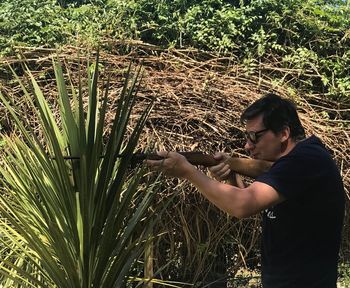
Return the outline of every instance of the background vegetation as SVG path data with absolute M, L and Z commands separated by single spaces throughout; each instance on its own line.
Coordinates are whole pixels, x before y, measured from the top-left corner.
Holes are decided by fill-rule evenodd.
M 42 1 L 32 0 L 3 0 L 0 5 L 0 50 L 2 54 L 14 53 L 13 48 L 17 45 L 29 45 L 51 47 L 64 44 L 87 44 L 95 46 L 99 44 L 128 39 L 138 40 L 166 48 L 194 48 L 219 53 L 232 53 L 238 60 L 243 62 L 251 69 L 266 63 L 278 61 L 279 66 L 297 71 L 303 81 L 298 84 L 300 89 L 321 93 L 338 98 L 345 98 L 350 88 L 350 53 L 349 49 L 350 37 L 350 8 L 349 1 L 339 0 L 320 1 L 316 0 L 254 0 L 250 1 L 242 0 L 231 1 L 219 0 L 132 0 L 128 1 L 118 0 L 46 0 Z
M 66 0 L 3 0 L 0 4 L 0 54 L 5 57 L 17 55 L 22 58 L 20 46 L 26 46 L 50 48 L 61 47 L 69 53 L 69 45 L 90 48 L 101 46 L 103 51 L 112 55 L 130 53 L 134 45 L 145 46 L 137 52 L 159 55 L 164 51 L 186 51 L 183 57 L 172 56 L 182 64 L 187 60 L 194 64 L 185 67 L 201 71 L 202 65 L 206 65 L 206 75 L 202 77 L 203 95 L 211 95 L 208 87 L 218 82 L 213 71 L 221 71 L 233 63 L 246 83 L 265 81 L 269 77 L 270 87 L 288 86 L 288 95 L 313 95 L 307 100 L 312 104 L 327 103 L 329 109 L 322 111 L 320 118 L 348 132 L 350 115 L 350 16 L 350 1 L 282 0 L 243 0 L 231 1 L 225 0 Z M 255 267 L 257 219 L 251 219 L 239 224 L 221 217 L 218 212 L 196 195 L 185 199 L 179 196 L 179 202 L 169 216 L 160 231 L 172 224 L 171 215 L 184 231 L 174 230 L 158 243 L 158 266 L 168 265 L 159 273 L 166 279 L 192 281 L 200 279 L 207 283 L 223 276 L 227 272 L 222 270 L 223 265 L 238 263 L 246 268 Z M 223 230 L 217 232 L 216 227 L 235 230 L 235 237 L 227 238 Z M 178 64 L 172 64 L 157 63 L 157 69 L 163 65 L 176 71 Z M 341 266 L 345 278 L 349 278 L 349 263 Z M 192 121 L 188 133 L 198 126 L 198 118 Z M 155 124 L 166 126 L 165 120 L 160 117 Z M 214 99 L 212 103 L 220 103 L 225 108 L 224 99 Z M 45 71 L 44 76 L 45 83 L 49 81 L 50 73 Z M 240 259 L 226 259 L 227 255 L 234 255 Z M 182 187 L 181 191 L 188 193 L 188 187 Z M 193 207 L 202 207 L 194 214 Z M 224 264 L 219 263 L 217 259 L 225 259 Z M 205 107 L 206 103 L 204 98 L 200 105 Z M 347 257 L 342 257 L 343 262 L 349 261 Z M 190 234 L 196 228 L 197 235 Z M 333 130 L 324 129 L 326 134 Z M 156 52 L 149 52 L 150 47 Z

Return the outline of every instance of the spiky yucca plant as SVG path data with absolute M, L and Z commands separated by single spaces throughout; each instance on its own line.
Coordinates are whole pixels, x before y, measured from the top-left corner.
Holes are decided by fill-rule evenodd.
M 126 142 L 126 132 L 139 81 L 140 68 L 133 74 L 129 68 L 119 100 L 112 128 L 106 144 L 104 144 L 104 127 L 107 108 L 108 82 L 104 91 L 98 91 L 98 55 L 94 72 L 88 72 L 88 109 L 84 111 L 82 85 L 81 79 L 78 89 L 66 85 L 60 61 L 53 61 L 58 91 L 60 119 L 56 118 L 33 75 L 28 71 L 34 93 L 29 93 L 19 79 L 26 99 L 39 120 L 43 138 L 39 140 L 36 134 L 25 121 L 26 117 L 5 95 L 0 95 L 3 104 L 11 115 L 20 133 L 19 137 L 4 137 L 6 148 L 2 150 L 2 164 L 0 168 L 2 184 L 0 195 L 0 287 L 94 287 L 98 288 L 126 287 L 133 265 L 143 251 L 146 238 L 151 216 L 148 211 L 154 194 L 152 187 L 147 187 L 141 191 L 138 187 L 144 170 L 140 167 L 131 171 L 129 165 L 141 131 L 151 107 L 151 103 L 144 111 Z

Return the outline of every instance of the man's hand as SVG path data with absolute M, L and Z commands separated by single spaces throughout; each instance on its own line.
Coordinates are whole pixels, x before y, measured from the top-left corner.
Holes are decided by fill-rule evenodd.
M 220 181 L 229 180 L 231 172 L 231 170 L 229 166 L 225 161 L 230 158 L 230 156 L 226 154 L 221 152 L 217 152 L 214 156 L 215 159 L 221 162 L 217 165 L 210 167 L 209 170 L 212 176 L 213 177 L 217 180 Z
M 221 162 L 217 165 L 213 166 L 208 169 L 211 173 L 212 177 L 219 181 L 226 181 L 232 185 L 233 185 L 240 188 L 245 188 L 246 185 L 244 183 L 241 177 L 230 169 L 230 166 L 225 162 L 231 157 L 225 153 L 219 152 L 214 155 L 214 158 Z
M 180 154 L 175 152 L 170 152 L 162 151 L 157 153 L 160 157 L 161 156 L 165 158 L 161 160 L 146 160 L 146 164 L 153 170 L 161 172 L 168 176 L 179 178 L 185 178 L 195 169 L 193 165 L 188 162 L 184 156 Z

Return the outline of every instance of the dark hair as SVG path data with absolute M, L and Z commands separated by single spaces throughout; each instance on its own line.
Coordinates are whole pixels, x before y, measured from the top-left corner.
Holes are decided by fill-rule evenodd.
M 275 133 L 282 131 L 284 127 L 288 126 L 290 129 L 290 134 L 291 138 L 295 141 L 300 140 L 305 138 L 305 131 L 301 123 L 296 110 L 296 105 L 291 101 L 287 99 L 282 98 L 274 93 L 269 93 L 264 96 L 256 101 L 247 108 L 242 114 L 240 119 L 243 124 L 248 120 L 250 120 L 262 114 L 264 126 L 269 129 Z

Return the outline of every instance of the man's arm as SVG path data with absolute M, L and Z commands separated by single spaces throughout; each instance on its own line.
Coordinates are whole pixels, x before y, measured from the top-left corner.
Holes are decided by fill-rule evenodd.
M 220 209 L 235 217 L 240 218 L 248 217 L 257 213 L 284 200 L 275 189 L 268 185 L 260 182 L 255 182 L 246 188 L 239 188 L 228 184 L 222 183 L 210 178 L 206 175 L 197 169 L 187 161 L 185 157 L 174 152 L 161 152 L 160 155 L 166 157 L 164 160 L 158 161 L 148 160 L 147 162 L 150 167 L 154 169 L 162 172 L 169 176 L 188 180 L 191 183 L 199 190 L 199 192 Z

